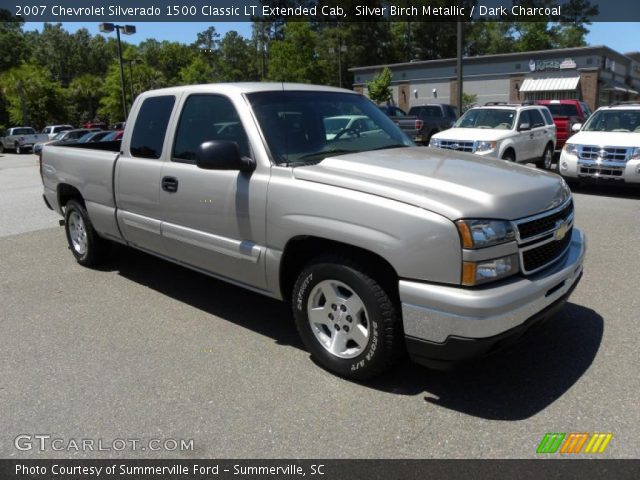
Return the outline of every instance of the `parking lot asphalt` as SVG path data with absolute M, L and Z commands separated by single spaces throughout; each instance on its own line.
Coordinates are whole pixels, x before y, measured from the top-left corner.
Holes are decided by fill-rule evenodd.
M 637 458 L 640 451 L 640 348 L 640 254 L 640 189 L 581 187 L 575 193 L 576 223 L 589 236 L 584 278 L 564 310 L 514 348 L 453 372 L 436 372 L 405 362 L 378 380 L 363 385 L 343 380 L 317 367 L 299 342 L 288 307 L 281 303 L 123 247 L 114 247 L 111 261 L 99 270 L 84 269 L 74 261 L 55 215 L 44 207 L 35 156 L 0 155 L 0 406 L 0 457 L 5 458 L 173 458 L 532 458 L 545 432 L 612 432 L 614 436 L 602 458 Z M 69 444 L 84 439 L 102 440 L 107 447 L 116 439 L 194 439 L 191 451 L 110 450 L 78 452 Z M 19 451 L 13 443 L 20 434 L 64 439 L 60 451 L 32 449 Z

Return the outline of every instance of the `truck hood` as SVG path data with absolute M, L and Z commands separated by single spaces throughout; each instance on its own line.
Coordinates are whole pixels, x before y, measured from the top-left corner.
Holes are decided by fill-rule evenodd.
M 559 176 L 538 169 L 464 153 L 423 147 L 409 147 L 348 154 L 327 158 L 315 165 L 294 167 L 293 174 L 296 179 L 335 186 L 391 199 L 426 209 L 454 220 L 461 218 L 491 218 L 512 220 L 535 214 L 557 206 L 565 200 L 570 193 Z
M 503 129 L 491 129 L 469 128 L 452 128 L 435 134 L 432 138 L 444 140 L 480 141 L 499 141 L 504 139 L 513 135 L 514 131 Z
M 570 137 L 567 143 L 579 145 L 588 145 L 616 147 L 640 147 L 640 133 L 622 132 L 603 132 L 581 131 Z

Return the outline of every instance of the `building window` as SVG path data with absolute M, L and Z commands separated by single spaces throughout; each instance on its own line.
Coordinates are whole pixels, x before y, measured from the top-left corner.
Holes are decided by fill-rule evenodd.
M 521 64 L 520 63 L 516 63 L 515 65 L 515 69 L 518 70 L 522 69 L 521 68 Z
M 590 56 L 586 61 L 587 65 L 591 65 L 593 64 L 593 60 Z

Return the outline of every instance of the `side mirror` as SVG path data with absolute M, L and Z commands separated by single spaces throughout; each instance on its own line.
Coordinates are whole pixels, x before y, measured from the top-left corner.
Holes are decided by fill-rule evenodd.
M 237 143 L 230 141 L 209 141 L 201 144 L 196 153 L 196 165 L 200 168 L 208 170 L 236 170 L 244 172 L 254 171 L 256 165 L 252 159 L 241 156 Z
M 519 125 L 518 130 L 519 131 L 527 131 L 531 130 L 531 127 L 529 123 L 523 123 Z
M 575 133 L 581 130 L 582 126 L 582 124 L 580 123 L 574 123 L 571 127 L 571 131 Z

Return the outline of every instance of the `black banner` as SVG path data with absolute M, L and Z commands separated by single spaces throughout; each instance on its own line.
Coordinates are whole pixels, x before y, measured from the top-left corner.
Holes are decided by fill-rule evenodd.
M 355 5 L 345 6 L 338 1 L 326 0 L 291 2 L 296 7 L 281 7 L 285 2 L 262 0 L 218 0 L 214 1 L 192 0 L 139 0 L 135 2 L 121 0 L 0 0 L 0 10 L 5 10 L 27 22 L 87 22 L 160 22 L 238 22 L 282 20 L 312 20 L 320 22 L 371 22 L 383 20 L 419 22 L 483 21 L 566 22 L 583 22 L 585 15 L 590 21 L 601 22 L 623 21 L 627 22 L 640 21 L 640 2 L 625 0 L 588 0 L 585 4 L 574 0 L 530 1 L 524 2 L 517 0 L 451 0 L 437 3 L 419 0 L 376 2 L 380 6 L 374 7 L 367 1 Z
M 219 479 L 295 479 L 306 478 L 328 480 L 377 480 L 471 479 L 476 480 L 515 479 L 521 480 L 536 479 L 596 479 L 637 480 L 640 475 L 640 460 L 446 460 L 214 460 L 0 460 L 0 479 L 5 480 L 62 480 L 101 479 L 105 480 L 190 479 L 206 480 Z

